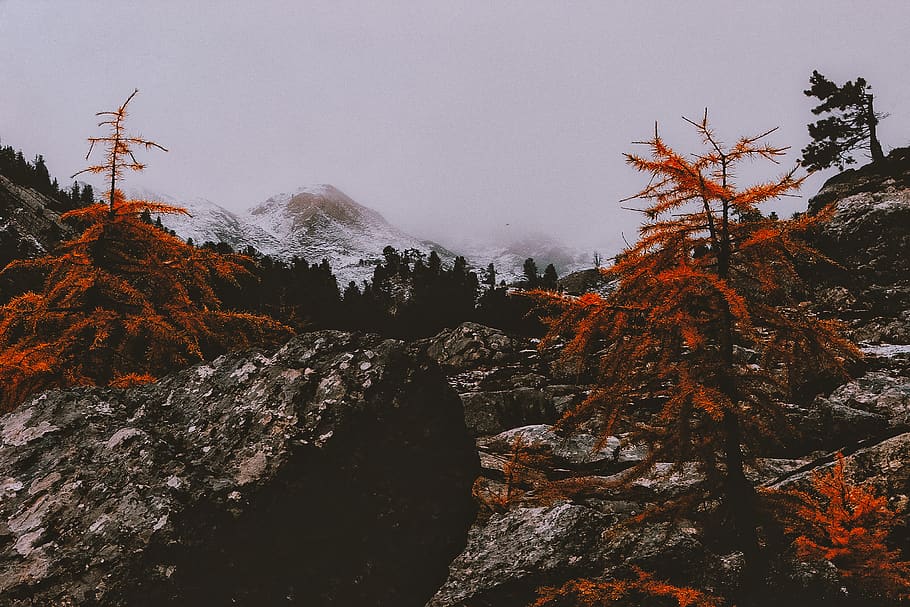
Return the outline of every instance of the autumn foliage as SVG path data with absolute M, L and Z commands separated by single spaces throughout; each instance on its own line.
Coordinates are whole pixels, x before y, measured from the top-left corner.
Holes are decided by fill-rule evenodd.
M 539 291 L 532 295 L 549 313 L 549 331 L 544 344 L 565 339 L 564 363 L 593 369 L 600 385 L 560 423 L 566 428 L 592 423 L 605 438 L 621 429 L 631 430 L 630 441 L 650 445 L 649 455 L 628 473 L 632 476 L 646 472 L 657 462 L 696 463 L 703 477 L 701 501 L 720 498 L 732 537 L 751 559 L 759 550 L 755 493 L 744 472 L 745 462 L 786 433 L 788 426 L 781 403 L 806 374 L 843 374 L 846 361 L 860 354 L 839 335 L 837 324 L 817 318 L 803 304 L 797 260 L 820 259 L 820 255 L 801 241 L 798 235 L 823 216 L 782 221 L 762 217 L 760 204 L 792 193 L 802 183 L 792 170 L 771 181 L 741 188 L 735 184 L 736 168 L 746 160 L 776 161 L 786 150 L 764 143 L 767 133 L 724 146 L 709 128 L 707 117 L 691 123 L 703 139 L 705 149 L 690 157 L 672 150 L 655 131 L 653 138 L 643 143 L 650 155 L 628 154 L 627 163 L 649 176 L 649 184 L 632 198 L 645 201 L 640 239 L 620 255 L 614 265 L 601 271 L 616 286 L 609 295 L 587 294 L 578 299 Z
M 636 568 L 633 577 L 626 579 L 606 579 L 602 580 L 578 579 L 567 582 L 559 587 L 543 587 L 538 590 L 538 598 L 531 607 L 720 607 L 723 603 L 719 599 L 692 588 L 675 586 L 665 581 L 657 580 L 651 574 Z
M 895 512 L 890 509 L 886 497 L 878 495 L 869 487 L 850 483 L 845 475 L 844 458 L 839 453 L 836 462 L 829 472 L 816 472 L 812 478 L 812 492 L 793 492 L 802 504 L 791 530 L 799 533 L 794 542 L 799 558 L 806 560 L 826 560 L 834 564 L 847 585 L 866 598 L 910 598 L 910 561 L 901 560 L 900 551 L 889 549 L 886 539 L 898 523 Z
M 186 213 L 183 209 L 154 202 L 126 199 L 116 186 L 124 170 L 141 170 L 144 166 L 134 158 L 131 145 L 161 148 L 156 144 L 124 133 L 123 122 L 131 96 L 117 111 L 98 114 L 110 118 L 100 124 L 110 126 L 111 135 L 89 140 L 107 146 L 106 162 L 85 170 L 108 175 L 112 187 L 107 201 L 66 213 L 63 217 L 84 226 L 82 234 L 40 259 L 14 261 L 2 273 L 39 270 L 45 277 L 41 290 L 20 294 L 0 308 L 0 408 L 8 410 L 32 393 L 51 387 L 90 384 L 123 386 L 148 380 L 214 353 L 286 335 L 289 330 L 269 318 L 222 310 L 214 285 L 235 281 L 246 272 L 242 259 L 195 248 L 140 218 L 140 213 Z

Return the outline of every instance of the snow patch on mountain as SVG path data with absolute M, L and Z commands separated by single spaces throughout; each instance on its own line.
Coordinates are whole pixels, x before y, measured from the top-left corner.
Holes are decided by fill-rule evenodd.
M 548 263 L 553 263 L 560 276 L 591 266 L 590 254 L 564 245 L 545 235 L 531 235 L 502 244 L 465 240 L 450 248 L 410 235 L 392 225 L 378 212 L 358 203 L 331 184 L 306 185 L 293 191 L 277 194 L 247 210 L 235 213 L 205 198 L 177 198 L 148 190 L 135 189 L 128 192 L 129 197 L 162 202 L 187 209 L 190 215 L 161 215 L 162 224 L 185 239 L 192 238 L 195 244 L 224 241 L 238 251 L 250 246 L 277 259 L 288 260 L 296 256 L 315 264 L 327 258 L 342 290 L 351 281 L 359 285 L 372 279 L 374 266 L 383 258 L 382 249 L 389 245 L 398 250 L 417 249 L 423 252 L 436 250 L 445 265 L 452 266 L 457 250 L 466 257 L 469 266 L 476 269 L 481 280 L 489 263 L 493 263 L 497 273 L 497 282 L 513 283 L 523 279 L 523 264 L 526 258 L 533 257 L 541 274 Z
M 454 261 L 454 254 L 433 242 L 414 237 L 389 224 L 379 213 L 358 203 L 332 185 L 320 184 L 298 188 L 294 192 L 278 194 L 240 215 L 245 222 L 262 230 L 280 243 L 274 254 L 278 257 L 288 259 L 296 255 L 315 263 L 327 258 L 342 288 L 350 282 L 360 283 L 371 279 L 375 263 L 382 259 L 382 249 L 389 245 L 400 251 L 408 249 L 436 250 L 445 263 Z

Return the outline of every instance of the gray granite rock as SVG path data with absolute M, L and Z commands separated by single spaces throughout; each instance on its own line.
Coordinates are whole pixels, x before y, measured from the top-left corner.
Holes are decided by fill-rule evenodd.
M 460 403 L 433 361 L 410 354 L 401 342 L 338 332 L 322 332 L 299 336 L 277 351 L 233 354 L 130 390 L 87 388 L 44 393 L 0 420 L 0 605 L 389 605 L 422 605 L 444 581 L 448 563 L 462 548 L 476 510 L 469 490 L 478 471 L 477 454 L 465 428 Z

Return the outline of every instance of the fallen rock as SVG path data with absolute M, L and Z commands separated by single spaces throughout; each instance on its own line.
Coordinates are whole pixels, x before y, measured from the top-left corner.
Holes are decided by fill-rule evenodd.
M 523 387 L 507 390 L 467 392 L 460 394 L 463 403 L 466 423 L 473 436 L 493 435 L 512 428 L 533 424 L 553 424 L 569 409 L 581 402 L 585 393 L 576 386 L 553 385 L 539 388 Z
M 582 432 L 563 434 L 557 433 L 552 426 L 543 424 L 515 428 L 478 441 L 478 445 L 483 451 L 502 455 L 509 454 L 513 447 L 515 440 L 520 437 L 524 451 L 546 458 L 549 468 L 563 468 L 576 473 L 601 474 L 610 474 L 629 467 L 643 459 L 648 454 L 644 445 L 627 445 L 619 437 L 611 436 L 604 439 Z
M 605 563 L 602 534 L 608 518 L 584 506 L 562 503 L 552 507 L 520 508 L 501 515 L 495 515 L 484 525 L 472 528 L 465 551 L 452 562 L 448 579 L 426 607 L 468 607 L 476 605 L 495 605 L 499 607 L 525 606 L 530 603 L 538 586 L 602 570 Z
M 518 357 L 515 341 L 500 330 L 471 322 L 466 322 L 453 329 L 445 330 L 435 336 L 418 342 L 425 348 L 428 355 L 439 363 L 443 370 L 449 373 L 469 370 L 482 366 L 512 362 Z
M 0 595 L 4 606 L 84 604 L 115 606 L 206 605 L 308 605 L 419 606 L 445 581 L 447 565 L 461 549 L 476 511 L 470 488 L 478 470 L 477 454 L 465 428 L 460 403 L 433 362 L 409 353 L 401 342 L 338 332 L 322 332 L 299 336 L 275 353 L 250 352 L 226 356 L 169 376 L 156 383 L 125 390 L 86 388 L 44 393 L 0 419 Z
M 818 400 L 828 404 L 858 410 L 879 416 L 886 420 L 888 425 L 897 426 L 910 424 L 910 377 L 893 375 L 885 372 L 871 371 L 839 387 L 827 397 Z

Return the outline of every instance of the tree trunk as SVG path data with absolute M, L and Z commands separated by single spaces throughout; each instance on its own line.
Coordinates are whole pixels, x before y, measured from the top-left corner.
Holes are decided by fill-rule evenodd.
M 725 451 L 724 455 L 726 471 L 724 497 L 730 515 L 735 544 L 743 553 L 745 564 L 742 581 L 736 597 L 736 604 L 745 607 L 760 605 L 759 598 L 766 594 L 765 577 L 767 570 L 767 563 L 760 547 L 757 531 L 758 520 L 757 497 L 754 488 L 745 476 L 741 446 L 741 429 L 736 414 L 731 411 L 726 411 L 723 420 L 726 437 Z
M 867 117 L 867 121 L 869 128 L 870 146 L 870 150 L 873 163 L 884 160 L 884 154 L 876 133 L 877 119 L 874 112 L 873 105 L 873 94 L 868 94 Z

